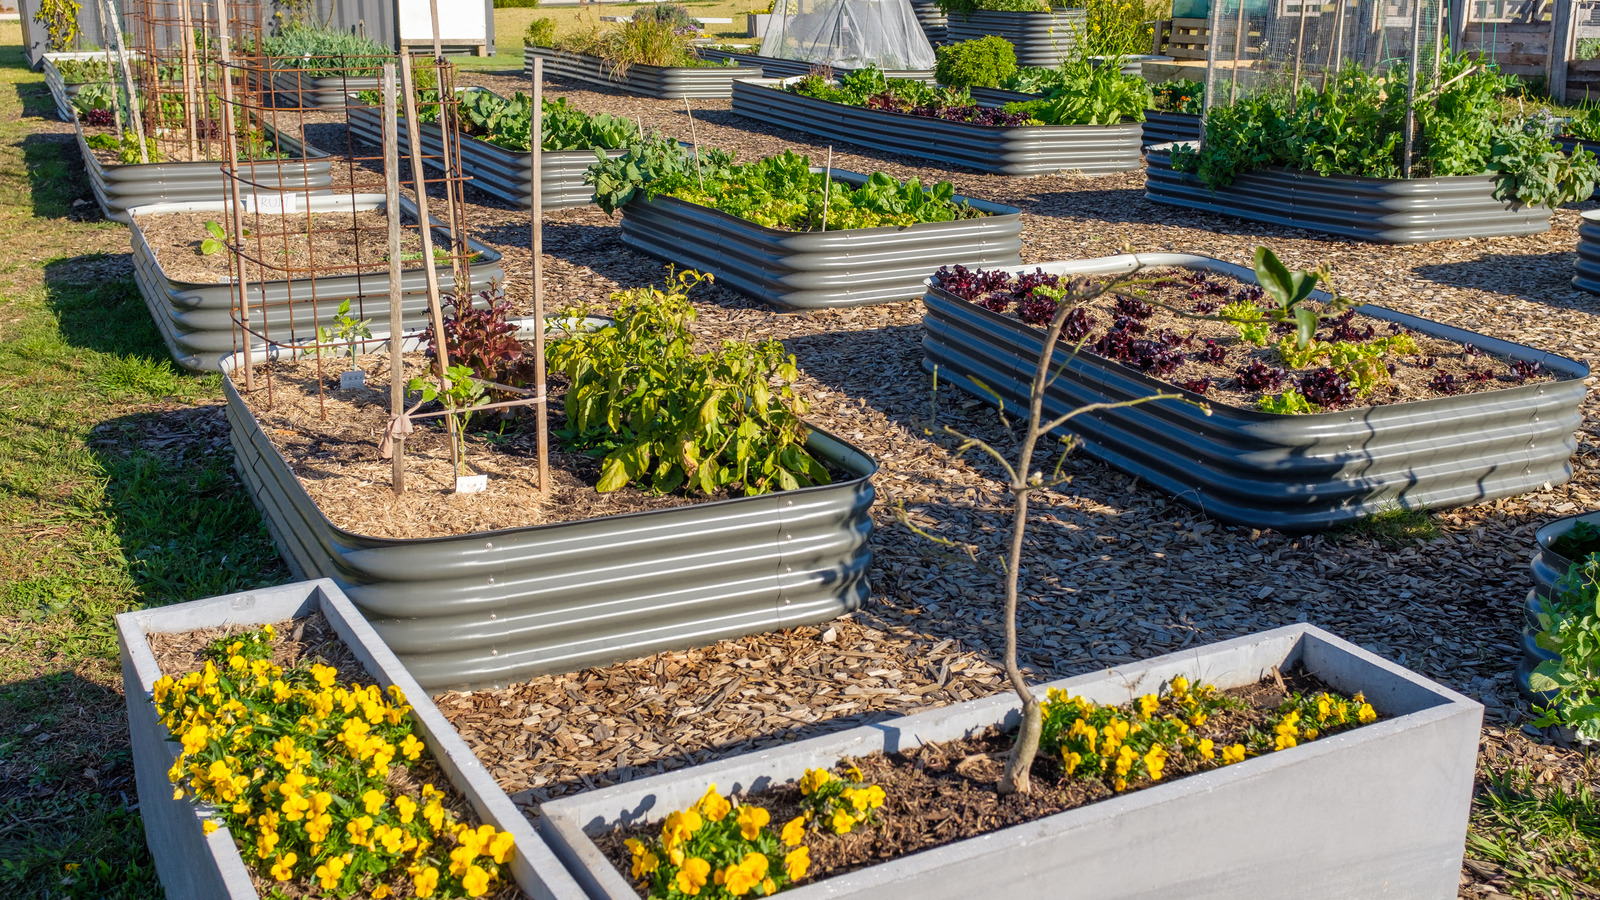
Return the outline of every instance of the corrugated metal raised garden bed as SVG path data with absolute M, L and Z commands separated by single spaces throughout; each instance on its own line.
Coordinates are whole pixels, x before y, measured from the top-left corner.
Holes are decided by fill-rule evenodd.
M 103 165 L 88 147 L 81 123 L 75 122 L 77 144 L 87 170 L 92 190 L 103 213 L 110 220 L 128 225 L 131 208 L 161 203 L 202 203 L 223 201 L 227 191 L 227 178 L 219 161 L 183 162 L 162 162 Z M 290 191 L 303 191 L 329 187 L 332 182 L 329 155 L 286 135 L 276 134 L 269 127 L 268 136 L 288 158 L 277 160 L 263 160 L 240 164 L 246 180 L 271 187 L 279 186 Z M 241 183 L 240 192 L 249 196 L 249 186 Z
M 507 863 L 512 878 L 527 896 L 579 900 L 585 895 L 547 845 L 464 742 L 459 734 L 334 583 L 320 580 L 214 597 L 165 607 L 122 613 L 116 620 L 132 753 L 145 835 L 166 897 L 176 900 L 253 900 L 259 896 L 250 873 L 227 826 L 207 833 L 205 810 L 187 798 L 175 798 L 168 772 L 181 749 L 176 738 L 161 721 L 154 702 L 154 686 L 164 674 L 152 646 L 151 636 L 224 628 L 248 628 L 321 614 L 362 670 L 380 687 L 397 687 L 411 708 L 409 717 L 444 779 L 468 804 L 481 821 L 513 835 L 514 853 Z
M 1493 198 L 1495 180 L 1493 175 L 1390 179 L 1335 175 L 1326 176 L 1274 167 L 1238 175 L 1230 186 L 1214 191 L 1194 176 L 1172 169 L 1169 148 L 1155 145 L 1147 154 L 1147 198 L 1155 202 L 1362 240 L 1395 243 L 1418 243 L 1439 240 L 1538 234 L 1549 230 L 1551 211 L 1548 207 L 1518 205 Z
M 299 69 L 274 67 L 271 80 L 274 106 L 303 109 L 342 109 L 353 103 L 353 95 L 362 91 L 375 91 L 380 89 L 380 79 L 378 75 L 361 76 L 357 75 L 312 76 Z
M 1557 654 L 1538 646 L 1536 636 L 1540 629 L 1539 616 L 1544 604 L 1554 596 L 1556 584 L 1579 560 L 1576 553 L 1556 550 L 1555 543 L 1581 523 L 1593 527 L 1600 527 L 1600 512 L 1589 512 L 1558 519 L 1543 526 L 1535 534 L 1536 548 L 1530 560 L 1530 569 L 1534 586 L 1528 593 L 1523 606 L 1524 621 L 1520 645 L 1521 654 L 1514 675 L 1518 689 L 1526 698 L 1544 700 L 1550 699 L 1536 694 L 1530 684 L 1530 675 L 1541 662 L 1560 658 Z
M 1200 117 L 1196 114 L 1146 109 L 1141 138 L 1143 146 L 1147 149 L 1156 145 L 1184 141 L 1197 141 L 1201 138 Z
M 1086 10 L 1079 8 L 1056 8 L 1048 12 L 1025 12 L 977 10 L 968 15 L 955 13 L 948 16 L 946 26 L 946 41 L 956 43 L 993 35 L 1005 38 L 1014 46 L 1018 66 L 1054 67 L 1070 56 L 1086 24 Z
M 129 220 L 135 281 L 176 363 L 192 371 L 218 371 L 222 360 L 237 350 L 236 327 L 233 320 L 234 291 L 230 283 L 204 284 L 174 280 L 166 275 L 140 227 L 139 218 L 177 212 L 215 212 L 219 222 L 227 219 L 226 205 L 218 202 L 157 204 L 133 209 Z M 317 327 L 331 327 L 341 301 L 349 299 L 358 318 L 371 320 L 374 332 L 388 332 L 389 276 L 386 270 L 367 274 L 331 274 L 315 279 L 316 316 L 308 316 L 314 286 L 309 278 L 249 283 L 252 325 L 278 341 L 314 341 Z M 422 323 L 428 307 L 425 269 L 412 265 L 402 274 L 402 311 L 412 323 Z M 483 290 L 503 277 L 498 252 L 469 239 L 468 246 L 480 256 L 471 269 L 472 290 Z M 312 212 L 383 209 L 383 194 L 312 197 L 308 203 Z M 437 267 L 441 289 L 450 290 L 455 284 L 450 264 Z M 415 216 L 415 205 L 402 197 L 402 214 Z M 297 314 L 291 323 L 286 303 L 294 299 Z M 255 357 L 264 359 L 265 347 L 257 341 Z
M 1472 345 L 1494 356 L 1540 365 L 1554 380 L 1473 393 L 1299 415 L 1281 415 L 1212 402 L 1212 416 L 1185 402 L 1159 401 L 1080 418 L 1072 425 L 1088 453 L 1144 480 L 1210 516 L 1229 523 L 1298 532 L 1328 528 L 1400 504 L 1408 508 L 1446 507 L 1509 496 L 1569 479 L 1588 366 L 1563 357 L 1374 306 L 1360 306 L 1359 313 L 1398 324 L 1419 334 Z M 992 399 L 980 382 L 1012 404 L 1025 402 L 1044 331 L 952 295 L 931 282 L 925 298 L 925 365 L 982 399 Z M 1046 412 L 1053 416 L 1090 402 L 1123 401 L 1173 389 L 1172 384 L 1085 351 L 1072 357 L 1067 348 L 1056 350 L 1062 370 L 1045 399 Z M 1137 258 L 1148 266 L 1196 269 L 1255 283 L 1253 272 L 1217 260 L 1186 254 L 1144 254 Z M 1134 256 L 1047 264 L 1046 273 L 1108 275 L 1132 269 Z
M 598 58 L 561 51 L 551 48 L 528 45 L 524 48 L 525 74 L 532 75 L 532 58 L 543 57 L 545 75 L 607 86 L 647 96 L 666 99 L 715 99 L 730 97 L 734 79 L 763 77 L 760 67 L 749 66 L 660 67 L 645 65 L 631 65 L 619 76 L 611 65 Z
M 1572 286 L 1591 293 L 1600 294 L 1600 213 L 1594 210 L 1580 212 L 1581 221 L 1578 231 L 1578 242 L 1576 248 L 1575 274 L 1572 280 Z
M 237 466 L 284 556 L 298 576 L 333 578 L 422 685 L 432 691 L 452 686 L 501 685 L 544 672 L 567 672 L 666 650 L 834 618 L 857 608 L 868 597 L 873 461 L 858 449 L 822 431 L 810 430 L 805 448 L 839 474 L 831 484 L 620 515 L 431 538 L 397 539 L 355 534 L 335 526 L 312 499 L 234 386 L 237 355 L 224 361 L 224 389 Z M 531 325 L 524 320 L 519 338 L 531 336 Z
M 105 53 L 76 52 L 72 53 L 59 53 L 51 52 L 43 55 L 42 70 L 59 118 L 65 122 L 73 122 L 76 117 L 73 100 L 86 84 L 82 82 L 68 82 L 55 64 L 55 60 L 75 60 L 104 59 Z
M 467 134 L 460 134 L 461 170 L 471 179 L 470 184 L 491 195 L 523 209 L 532 208 L 532 153 L 509 150 Z M 541 207 L 546 211 L 584 206 L 592 202 L 593 190 L 583 182 L 585 171 L 596 159 L 593 149 L 566 151 L 544 151 L 541 155 Z M 364 105 L 352 107 L 348 113 L 349 126 L 354 136 L 381 147 L 381 114 L 377 109 Z M 438 124 L 423 122 L 418 125 L 425 156 L 425 165 L 442 167 L 442 133 Z M 410 153 L 409 128 L 398 128 L 399 153 L 404 156 Z M 607 151 L 609 156 L 621 156 L 624 150 Z
M 622 241 L 631 248 L 681 265 L 716 274 L 718 283 L 773 305 L 787 308 L 810 309 L 891 302 L 917 297 L 924 279 L 940 265 L 957 262 L 970 266 L 999 267 L 1020 264 L 1020 210 L 958 195 L 953 199 L 967 202 L 987 215 L 979 218 L 916 224 L 906 228 L 886 227 L 804 232 L 768 228 L 720 211 L 666 196 L 629 201 L 622 216 Z M 832 178 L 859 187 L 867 176 L 833 169 Z
M 797 60 L 773 58 L 750 54 L 707 48 L 702 48 L 697 51 L 702 58 L 719 61 L 730 60 L 739 65 L 759 67 L 767 78 L 783 78 L 808 75 L 818 64 Z M 882 70 L 886 79 L 914 80 L 929 84 L 935 84 L 933 70 Z M 837 76 L 852 73 L 854 69 L 834 66 L 831 71 Z
M 947 37 L 948 18 L 937 0 L 911 0 L 912 11 L 930 44 L 937 45 L 945 42 Z
M 1038 175 L 1073 170 L 1092 175 L 1134 170 L 1140 166 L 1139 125 L 1132 122 L 1110 126 L 988 126 L 851 106 L 784 91 L 775 81 L 738 81 L 734 84 L 732 111 L 762 122 L 880 150 L 970 167 L 985 173 L 1009 175 Z

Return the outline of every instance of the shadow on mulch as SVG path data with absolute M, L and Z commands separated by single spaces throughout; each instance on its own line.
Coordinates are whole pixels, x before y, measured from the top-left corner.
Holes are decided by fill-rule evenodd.
M 1577 256 L 1575 251 L 1555 251 L 1542 254 L 1486 254 L 1476 259 L 1462 262 L 1417 266 L 1414 271 L 1421 279 L 1456 288 L 1482 290 L 1556 307 L 1578 309 L 1600 313 L 1600 298 L 1574 287 L 1571 283 Z

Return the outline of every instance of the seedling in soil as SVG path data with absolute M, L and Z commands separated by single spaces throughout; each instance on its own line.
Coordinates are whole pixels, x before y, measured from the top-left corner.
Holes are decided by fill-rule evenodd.
M 413 378 L 408 384 L 408 390 L 421 391 L 425 402 L 437 401 L 445 407 L 450 426 L 453 473 L 457 479 L 461 478 L 461 469 L 465 462 L 465 431 L 474 409 L 489 402 L 485 386 L 473 377 L 472 371 L 468 366 L 457 364 L 449 367 L 440 383 L 420 377 Z
M 208 236 L 201 241 L 200 251 L 202 255 L 212 255 L 226 248 L 226 231 L 217 221 L 207 221 L 203 224 Z
M 316 332 L 316 346 L 306 351 L 306 355 L 320 355 L 323 351 L 323 346 L 331 344 L 348 344 L 350 356 L 350 372 L 355 370 L 354 361 L 356 354 L 355 342 L 359 339 L 370 339 L 372 335 L 370 328 L 371 319 L 357 319 L 351 312 L 351 300 L 345 299 L 340 305 L 330 328 L 319 326 Z M 336 346 L 327 349 L 334 357 L 339 354 Z

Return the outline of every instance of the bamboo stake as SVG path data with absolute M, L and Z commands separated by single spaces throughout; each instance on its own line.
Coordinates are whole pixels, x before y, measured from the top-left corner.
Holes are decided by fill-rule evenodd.
M 532 303 L 535 322 L 534 351 L 535 378 L 538 482 L 541 495 L 548 498 L 550 491 L 548 460 L 548 438 L 545 349 L 542 250 L 542 97 L 543 59 L 536 56 L 533 61 L 532 80 L 531 153 L 531 209 Z
M 831 197 L 831 158 L 833 154 L 833 146 L 829 144 L 827 158 L 825 166 L 824 199 L 824 206 L 823 210 L 821 231 L 825 233 L 827 225 L 827 218 L 829 210 L 829 205 Z
M 237 168 L 237 138 L 234 119 L 232 80 L 228 72 L 230 57 L 229 35 L 226 26 L 219 29 L 219 59 L 221 66 L 223 137 L 222 143 L 226 151 L 223 167 L 228 174 L 229 191 L 232 208 L 233 232 L 234 240 L 242 242 L 244 213 L 240 196 Z M 247 270 L 243 253 L 235 253 L 234 258 L 238 287 L 240 321 L 244 336 L 243 345 L 246 392 L 253 391 L 253 355 L 249 307 Z M 215 0 L 220 24 L 228 21 L 226 0 Z
M 133 122 L 139 146 L 140 163 L 149 163 L 143 119 L 138 110 L 138 105 L 120 24 L 113 0 L 105 0 L 110 16 L 115 43 L 125 86 L 128 95 L 129 115 Z M 122 136 L 118 134 L 119 142 Z M 219 4 L 225 0 L 218 0 Z
M 701 149 L 698 142 L 695 124 L 687 95 L 683 98 L 691 129 L 691 139 L 695 147 L 694 154 L 700 189 L 704 192 L 704 185 L 703 172 L 701 168 L 700 153 Z
M 111 47 L 112 42 L 107 31 L 109 24 L 109 19 L 105 7 L 104 0 L 99 0 L 98 10 L 101 23 L 101 36 L 104 43 L 107 78 L 112 78 L 111 73 L 116 69 Z M 123 131 L 122 104 L 115 96 L 115 91 L 113 87 L 113 100 L 112 105 L 116 133 L 119 138 Z
M 1295 54 L 1291 100 L 1291 110 L 1297 103 L 1304 50 L 1305 27 L 1307 16 L 1307 8 L 1310 0 L 1299 0 L 1299 23 L 1297 40 L 1295 46 Z
M 394 418 L 405 413 L 405 387 L 403 353 L 403 308 L 399 168 L 398 145 L 398 113 L 395 92 L 395 71 L 393 63 L 385 63 L 382 75 L 383 106 L 382 111 L 383 144 L 389 251 L 389 336 L 390 374 L 392 486 L 396 494 L 404 494 L 404 435 L 396 433 Z

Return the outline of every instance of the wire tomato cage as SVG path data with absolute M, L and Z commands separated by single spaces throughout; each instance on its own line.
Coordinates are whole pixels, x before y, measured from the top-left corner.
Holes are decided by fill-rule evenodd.
M 468 236 L 455 67 L 439 54 L 309 58 L 270 57 L 247 48 L 236 55 L 225 43 L 221 53 L 227 223 L 218 241 L 230 255 L 231 312 L 234 350 L 245 394 L 264 390 L 268 408 L 275 404 L 273 362 L 309 358 L 315 367 L 319 415 L 326 420 L 330 360 L 359 354 L 386 351 L 390 357 L 389 421 L 379 445 L 380 456 L 393 459 L 393 488 L 404 492 L 404 441 L 414 421 L 443 416 L 450 434 L 452 461 L 457 462 L 457 414 L 533 406 L 538 418 L 539 489 L 548 492 L 543 327 L 534 327 L 536 385 L 531 389 L 496 383 L 491 373 L 474 373 L 485 401 L 425 410 L 422 400 L 408 404 L 402 354 L 422 347 L 425 328 L 436 337 L 430 375 L 440 397 L 449 395 L 452 363 L 442 297 L 473 293 L 499 255 Z M 326 187 L 301 177 L 332 147 Z M 543 321 L 535 251 L 535 323 Z M 539 146 L 539 117 L 534 117 L 533 146 Z M 540 230 L 535 199 L 533 232 Z

